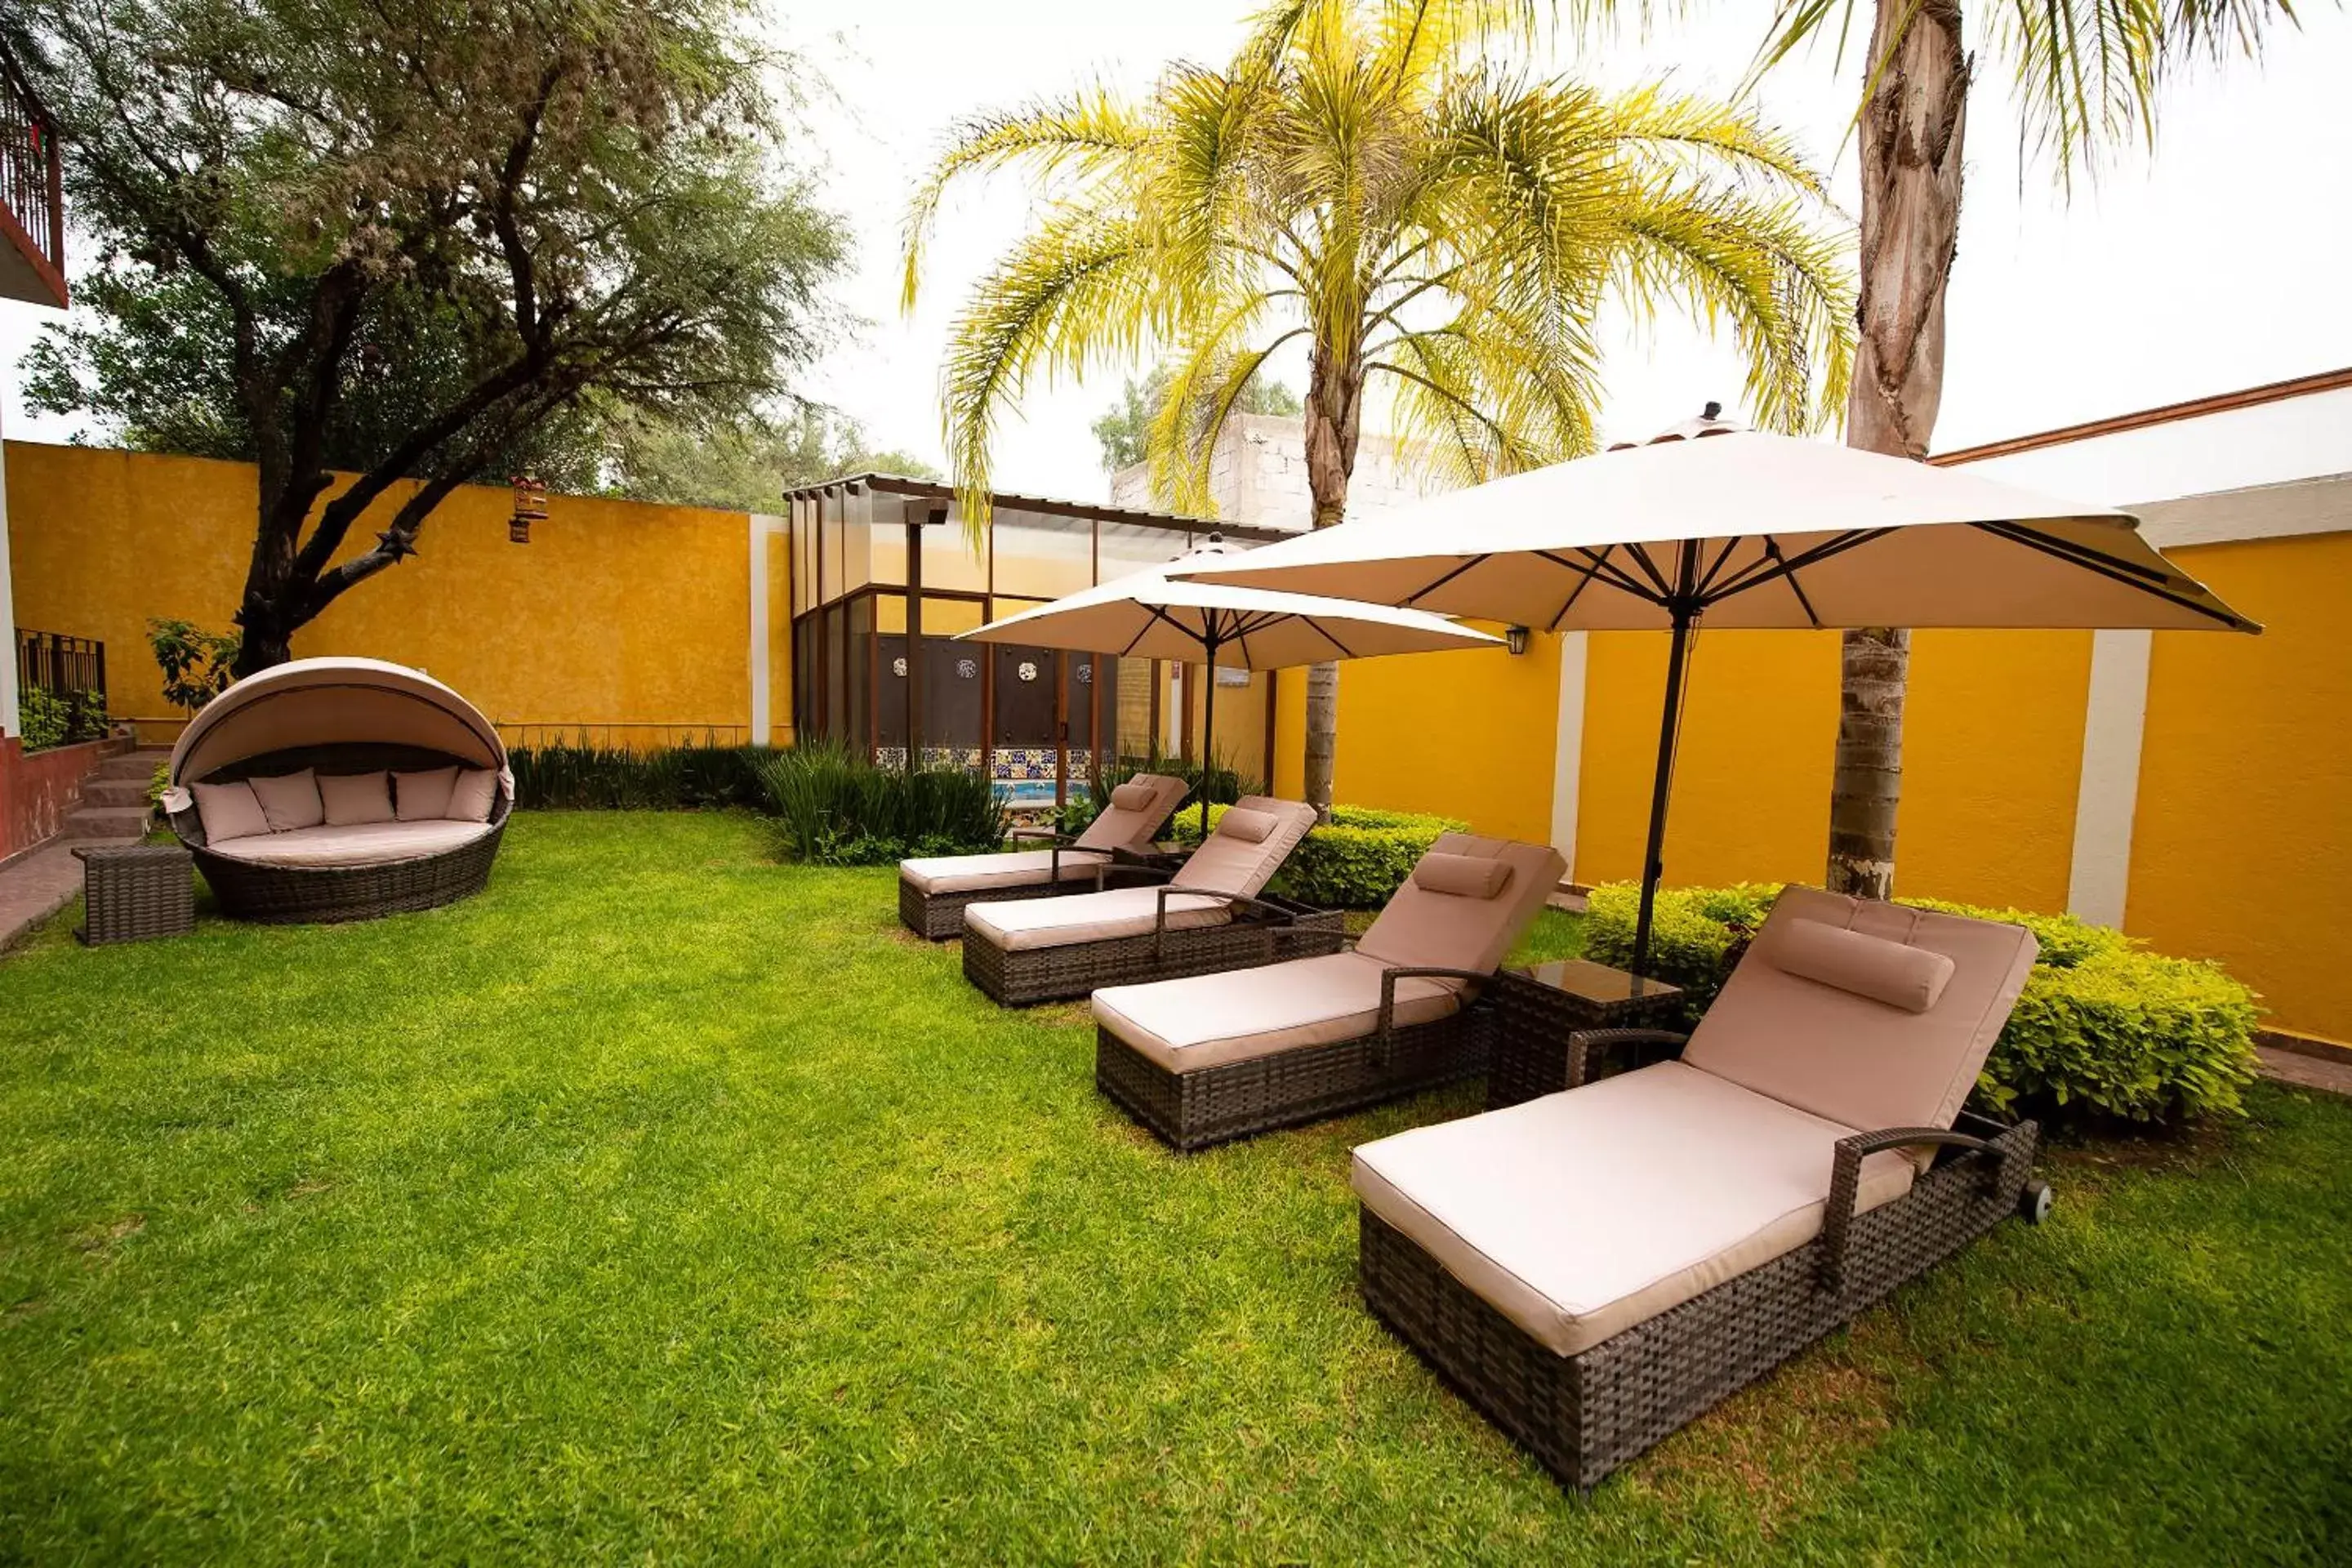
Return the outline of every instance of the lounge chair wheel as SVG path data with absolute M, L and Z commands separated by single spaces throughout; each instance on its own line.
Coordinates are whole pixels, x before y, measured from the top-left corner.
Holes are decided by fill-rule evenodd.
M 2018 1207 L 2021 1217 L 2032 1224 L 2040 1225 L 2049 1217 L 2053 1202 L 2053 1190 L 2047 1183 L 2036 1181 L 2027 1183 L 2021 1192 Z

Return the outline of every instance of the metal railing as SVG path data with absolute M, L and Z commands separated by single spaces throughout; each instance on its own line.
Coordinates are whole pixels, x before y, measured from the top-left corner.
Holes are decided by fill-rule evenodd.
M 62 308 L 67 302 L 62 159 L 57 128 L 4 49 L 0 49 L 0 213 L 16 232 L 9 237 Z
M 106 691 L 106 662 L 104 644 L 97 639 L 19 628 L 16 653 L 20 690 L 40 690 L 67 700 L 79 693 Z

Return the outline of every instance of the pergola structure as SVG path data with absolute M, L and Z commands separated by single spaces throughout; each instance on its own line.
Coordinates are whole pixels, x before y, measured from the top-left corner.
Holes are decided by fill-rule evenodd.
M 1167 661 L 953 642 L 955 635 L 1136 570 L 1162 564 L 1215 533 L 1244 549 L 1286 534 L 1177 514 L 998 492 L 978 548 L 968 539 L 951 485 L 901 476 L 866 472 L 786 493 L 792 587 L 793 710 L 796 734 L 834 738 L 884 764 L 952 762 L 991 773 L 1022 804 L 1065 803 L 1072 777 L 1089 778 L 1106 758 L 1169 749 L 1191 754 L 1199 682 Z M 1265 759 L 1272 757 L 1272 678 L 1265 678 Z

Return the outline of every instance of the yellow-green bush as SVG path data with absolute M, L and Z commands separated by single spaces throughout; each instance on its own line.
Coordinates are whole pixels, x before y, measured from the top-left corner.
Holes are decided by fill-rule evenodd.
M 2241 1089 L 2255 1076 L 2252 1039 L 2260 1011 L 2255 994 L 2215 964 L 2156 954 L 2122 932 L 2076 919 L 1922 900 L 1903 901 L 1946 913 L 2024 924 L 2041 943 L 2036 964 L 1978 1081 L 1976 1102 L 1998 1112 L 2033 1114 L 2047 1120 L 2085 1115 L 2147 1122 L 2241 1110 Z M 1777 889 L 1751 883 L 1727 889 L 1662 889 L 1654 921 L 1652 973 L 1685 987 L 1696 1017 L 1718 991 L 1738 951 L 1769 910 Z M 1639 889 L 1629 883 L 1596 889 L 1586 929 L 1587 954 L 1621 967 L 1630 964 Z
M 1384 904 L 1409 875 L 1417 860 L 1443 833 L 1469 831 L 1469 824 L 1454 818 L 1335 805 L 1329 822 L 1312 829 L 1286 863 L 1272 886 L 1286 896 L 1322 908 L 1375 909 Z M 1201 837 L 1200 810 L 1195 806 L 1180 813 L 1173 832 L 1183 844 L 1197 845 Z M 1226 808 L 1213 804 L 1209 809 L 1212 828 Z

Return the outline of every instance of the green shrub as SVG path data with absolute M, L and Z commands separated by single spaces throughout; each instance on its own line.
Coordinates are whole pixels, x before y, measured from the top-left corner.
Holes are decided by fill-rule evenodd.
M 19 738 L 22 750 L 28 752 L 50 749 L 66 743 L 72 731 L 72 711 L 67 701 L 43 688 L 25 688 L 19 697 Z
M 560 743 L 538 748 L 518 748 L 509 752 L 509 764 L 516 776 L 516 804 L 519 809 L 680 809 L 735 805 L 764 809 L 768 799 L 758 771 L 762 761 L 776 754 L 773 748 L 709 744 L 676 747 L 649 752 L 582 744 Z
M 2252 1044 L 2259 1011 L 2256 994 L 2213 963 L 2154 954 L 2123 932 L 2077 919 L 1926 900 L 1906 900 L 1917 908 L 2026 925 L 2041 944 L 2035 966 L 1979 1079 L 1974 1100 L 1992 1111 L 2060 1121 L 2087 1116 L 2151 1123 L 2242 1110 L 2241 1090 L 2254 1076 Z M 1750 883 L 1728 889 L 1662 889 L 1653 923 L 1653 973 L 1686 988 L 1695 1017 L 1709 1004 L 1778 890 Z M 1595 889 L 1585 930 L 1587 955 L 1621 967 L 1630 964 L 1638 889 L 1629 883 Z
M 1689 1021 L 1694 1022 L 1713 1000 L 1743 945 L 1763 921 L 1780 889 L 1768 884 L 1743 883 L 1719 889 L 1660 888 L 1654 906 L 1650 973 L 1682 988 Z M 1592 890 L 1585 927 L 1585 956 L 1622 970 L 1632 968 L 1640 889 L 1634 884 L 1605 884 Z
M 1455 818 L 1335 805 L 1329 822 L 1313 828 L 1289 858 L 1272 885 L 1284 895 L 1320 908 L 1375 909 L 1386 903 L 1435 839 L 1444 832 L 1467 832 L 1470 825 Z M 1202 839 L 1198 809 L 1181 814 L 1173 835 L 1182 843 L 1196 846 Z M 1212 829 L 1226 807 L 1213 804 L 1209 814 Z
M 759 769 L 766 806 L 777 819 L 780 846 L 788 858 L 824 865 L 883 865 L 910 856 L 983 852 L 1003 845 L 1010 820 L 986 775 L 957 766 L 938 766 L 914 772 L 879 768 L 835 742 L 811 742 L 765 759 Z

